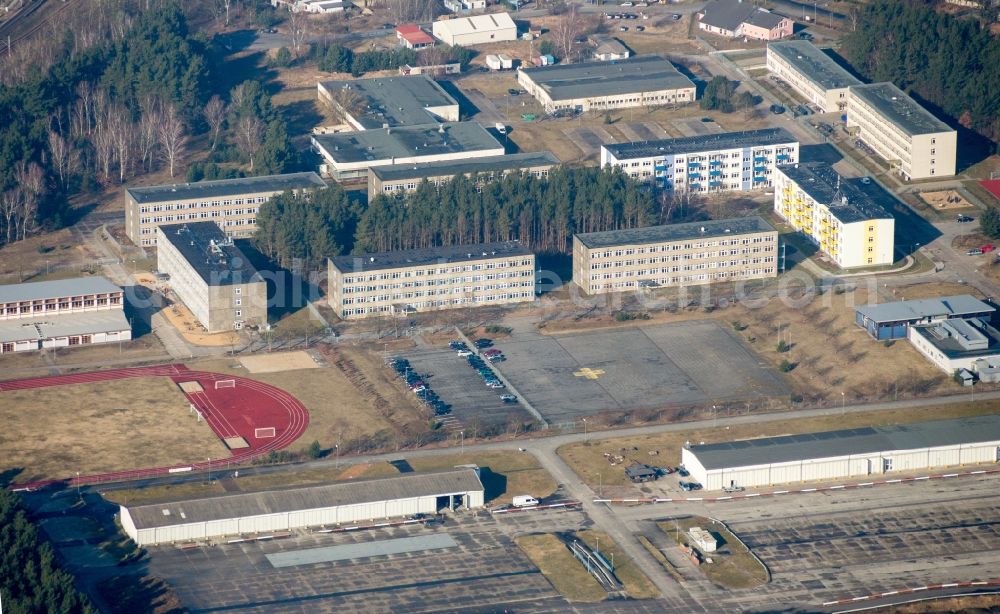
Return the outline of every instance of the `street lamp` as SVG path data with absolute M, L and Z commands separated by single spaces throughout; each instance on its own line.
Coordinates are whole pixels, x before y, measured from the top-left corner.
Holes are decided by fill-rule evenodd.
M 582 418 L 583 424 L 584 424 L 585 438 L 587 437 L 587 418 Z
M 335 468 L 339 468 L 339 441 L 335 446 Z
M 846 414 L 846 395 L 844 391 L 841 392 L 842 398 L 842 414 Z
M 460 454 L 464 455 L 464 431 L 460 431 Z
M 208 482 L 210 485 L 212 480 L 211 475 L 211 460 L 210 456 L 207 460 L 208 476 Z
M 78 499 L 81 498 L 80 487 L 80 472 L 76 470 L 76 486 L 78 497 Z
M 717 407 L 716 405 L 712 405 L 713 417 L 713 426 L 717 426 Z

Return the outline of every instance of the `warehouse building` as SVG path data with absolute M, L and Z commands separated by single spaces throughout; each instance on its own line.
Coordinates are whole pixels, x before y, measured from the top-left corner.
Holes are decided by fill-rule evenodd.
M 321 82 L 317 84 L 319 99 L 329 104 L 344 117 L 347 123 L 358 130 L 380 129 L 399 126 L 422 125 L 437 122 L 459 122 L 459 103 L 427 74 L 416 75 L 384 77 L 352 80 Z
M 974 318 L 967 319 L 953 318 L 931 324 L 910 326 L 908 330 L 908 341 L 933 364 L 949 375 L 959 373 L 963 380 L 969 379 L 969 384 L 976 374 L 984 381 L 1000 381 L 1000 332 L 986 321 Z
M 934 116 L 892 83 L 876 83 L 850 87 L 847 108 L 847 128 L 888 163 L 892 169 L 906 180 L 953 176 L 956 172 L 957 132 Z
M 802 39 L 769 43 L 767 47 L 766 64 L 769 72 L 783 80 L 808 101 L 818 106 L 824 112 L 843 112 L 847 107 L 850 87 L 862 85 L 861 81 L 856 78 L 838 64 L 829 56 L 810 42 Z
M 533 301 L 535 286 L 535 255 L 516 241 L 415 249 L 337 257 L 330 260 L 328 270 L 330 305 L 342 319 L 350 319 L 456 308 L 495 305 L 509 305 Z
M 753 488 L 778 484 L 882 475 L 905 471 L 917 471 L 954 466 L 1000 462 L 1000 415 L 982 416 L 885 426 L 868 427 L 709 444 L 687 445 L 682 450 L 682 462 L 693 478 L 709 490 L 737 487 Z
M 157 262 L 158 271 L 170 276 L 169 287 L 209 333 L 241 329 L 248 325 L 267 325 L 267 284 L 248 259 L 226 234 L 213 222 L 195 222 L 187 224 L 164 225 L 157 229 L 158 239 Z
M 573 281 L 589 295 L 672 286 L 680 286 L 772 277 L 777 275 L 778 232 L 760 216 L 748 217 L 600 232 L 577 234 L 573 237 Z
M 501 12 L 460 18 L 444 19 L 432 23 L 432 32 L 434 36 L 449 46 L 461 46 L 466 47 L 489 43 L 517 41 L 517 27 L 513 20 L 507 12 Z
M 936 323 L 952 319 L 969 319 L 973 318 L 988 322 L 996 311 L 994 307 L 970 295 L 949 296 L 914 300 L 904 300 L 878 304 L 866 304 L 856 308 L 855 322 L 877 340 L 902 339 L 907 337 L 909 326 Z
M 683 75 L 667 60 L 658 56 L 642 56 L 619 61 L 591 62 L 518 69 L 518 83 L 541 103 L 548 114 L 560 110 L 590 111 L 690 103 L 696 99 L 696 87 L 690 79 Z
M 794 228 L 814 243 L 841 268 L 887 265 L 894 263 L 895 248 L 894 243 L 895 221 L 893 215 L 856 186 L 844 179 L 826 163 L 817 163 L 777 166 L 775 177 L 774 210 Z
M 321 173 L 339 181 L 357 179 L 368 179 L 369 169 L 379 166 L 449 161 L 463 161 L 474 158 L 504 155 L 504 146 L 477 122 L 454 122 L 452 123 L 415 125 L 358 132 L 314 135 L 311 140 L 314 148 L 324 161 L 320 168 Z
M 131 326 L 124 314 L 124 291 L 104 277 L 86 277 L 61 280 L 5 285 L 0 286 L 0 354 L 125 341 L 131 339 Z
M 212 221 L 222 227 L 228 236 L 238 238 L 250 237 L 256 230 L 256 217 L 261 205 L 274 196 L 288 191 L 299 193 L 325 188 L 326 184 L 313 172 L 298 173 L 142 187 L 126 188 L 126 234 L 137 245 L 156 246 L 156 227 L 165 224 L 199 221 Z
M 437 185 L 447 182 L 459 175 L 473 178 L 480 184 L 496 180 L 513 172 L 541 178 L 546 177 L 551 169 L 559 164 L 559 160 L 549 151 L 474 158 L 466 161 L 411 164 L 403 164 L 375 167 L 370 170 L 368 182 L 368 193 L 370 198 L 380 194 L 388 194 L 413 191 L 425 180 L 432 184 Z
M 416 514 L 432 514 L 447 509 L 475 509 L 484 506 L 484 489 L 476 468 L 459 468 L 451 470 L 312 486 L 291 487 L 260 492 L 228 493 L 201 498 L 120 508 L 120 519 L 125 533 L 141 546 L 290 530 L 309 527 L 348 525 Z
M 649 141 L 601 145 L 601 166 L 616 166 L 634 178 L 645 181 L 654 181 L 662 189 L 670 191 L 702 193 L 772 188 L 775 165 L 797 163 L 799 159 L 799 142 L 783 127 Z

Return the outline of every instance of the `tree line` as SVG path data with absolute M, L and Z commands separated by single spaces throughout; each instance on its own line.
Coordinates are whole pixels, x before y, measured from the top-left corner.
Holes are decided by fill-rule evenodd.
M 861 10 L 855 31 L 845 37 L 842 50 L 846 59 L 864 76 L 874 82 L 891 81 L 905 91 L 911 91 L 940 108 L 963 125 L 995 141 L 1000 141 L 1000 40 L 976 20 L 962 19 L 936 11 L 933 6 L 911 0 L 887 0 L 867 4 Z

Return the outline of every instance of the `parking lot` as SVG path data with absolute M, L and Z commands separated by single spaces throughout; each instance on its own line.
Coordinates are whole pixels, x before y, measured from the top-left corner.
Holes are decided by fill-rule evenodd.
M 501 344 L 508 360 L 499 365 L 499 369 L 512 384 L 546 419 L 555 424 L 572 421 L 607 410 L 629 410 L 716 402 L 788 394 L 788 389 L 780 378 L 715 321 L 693 321 L 661 325 L 587 333 L 545 336 L 532 331 L 517 331 Z

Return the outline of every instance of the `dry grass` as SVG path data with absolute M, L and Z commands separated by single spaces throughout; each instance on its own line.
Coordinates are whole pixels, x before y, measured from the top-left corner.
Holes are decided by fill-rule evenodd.
M 671 521 L 657 522 L 659 528 L 679 543 L 691 545 L 686 532 L 690 527 L 700 527 L 714 534 L 717 538 L 721 537 L 716 553 L 702 553 L 713 560 L 704 563 L 699 567 L 709 580 L 723 588 L 730 589 L 749 589 L 768 583 L 768 572 L 761 564 L 739 541 L 733 534 L 724 527 L 707 518 L 699 517 L 687 517 Z
M 37 389 L 0 392 L 0 413 L 6 426 L 0 434 L 0 453 L 5 467 L 23 467 L 25 471 L 16 477 L 19 482 L 53 478 L 66 478 L 78 472 L 84 475 L 166 465 L 211 457 L 217 458 L 228 456 L 228 451 L 205 422 L 198 423 L 189 413 L 189 403 L 173 382 L 163 377 L 145 377 Z
M 205 481 L 156 486 L 144 488 L 135 488 L 106 491 L 101 493 L 104 498 L 113 503 L 124 505 L 142 505 L 154 502 L 180 500 L 201 497 L 225 492 L 223 486 L 215 479 L 217 475 L 212 476 L 212 482 L 208 482 L 208 475 L 206 474 Z
M 92 263 L 96 256 L 84 247 L 77 245 L 72 233 L 66 228 L 56 231 L 36 236 L 4 246 L 0 251 L 0 283 L 15 283 L 37 281 L 56 278 L 77 277 L 81 275 L 81 271 L 88 263 Z
M 0 380 L 8 380 L 51 375 L 50 364 L 60 367 L 63 372 L 90 371 L 100 368 L 105 361 L 116 361 L 136 363 L 144 360 L 165 362 L 171 359 L 155 335 L 148 334 L 140 338 L 120 344 L 114 343 L 30 352 L 24 352 L 0 355 Z
M 686 441 L 708 443 L 882 425 L 903 424 L 921 421 L 1000 413 L 1000 401 L 992 400 L 913 408 L 907 408 L 841 415 L 833 415 L 740 425 L 735 431 L 727 427 L 710 427 L 625 438 L 617 438 L 569 444 L 558 449 L 558 454 L 593 489 L 603 486 L 605 497 L 617 494 L 635 494 L 635 489 L 624 475 L 624 464 L 611 466 L 603 454 L 607 451 L 618 455 L 623 448 L 628 459 L 662 465 L 679 463 L 682 447 Z
M 660 593 L 648 578 L 641 570 L 618 546 L 606 533 L 594 530 L 578 531 L 575 535 L 588 546 L 599 551 L 604 558 L 613 563 L 615 575 L 623 585 L 626 593 L 633 599 L 651 599 L 659 597 Z
M 606 598 L 606 592 L 573 555 L 558 537 L 548 534 L 523 536 L 514 540 L 517 544 L 553 585 L 567 600 L 575 602 L 599 602 Z

